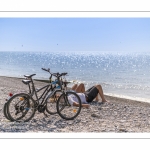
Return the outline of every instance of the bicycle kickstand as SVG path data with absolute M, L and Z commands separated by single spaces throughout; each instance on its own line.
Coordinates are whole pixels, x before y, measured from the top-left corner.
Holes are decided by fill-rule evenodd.
M 49 117 L 48 116 L 45 112 L 45 110 L 43 113 L 45 117 Z

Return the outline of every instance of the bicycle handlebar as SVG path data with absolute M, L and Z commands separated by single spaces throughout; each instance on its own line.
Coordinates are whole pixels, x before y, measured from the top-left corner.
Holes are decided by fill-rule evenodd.
M 42 68 L 41 69 L 48 72 L 52 75 L 59 78 L 59 77 L 67 75 L 67 73 L 65 72 L 60 74 L 59 72 L 55 73 L 51 73 L 49 67 L 48 69 Z
M 48 68 L 49 69 L 42 68 L 41 69 L 50 73 L 50 69 Z

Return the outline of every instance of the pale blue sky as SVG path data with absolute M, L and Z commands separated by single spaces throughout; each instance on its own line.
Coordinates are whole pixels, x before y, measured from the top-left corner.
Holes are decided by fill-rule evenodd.
M 81 51 L 83 50 L 94 51 L 150 51 L 150 18 L 0 18 L 0 51 Z

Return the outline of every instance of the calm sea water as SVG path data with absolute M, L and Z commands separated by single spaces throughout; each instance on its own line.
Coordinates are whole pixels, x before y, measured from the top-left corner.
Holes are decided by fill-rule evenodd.
M 122 53 L 112 52 L 114 53 L 108 52 L 88 52 L 84 51 L 84 52 L 36 52 L 0 52 L 0 76 L 23 77 L 23 75 L 36 73 L 35 78 L 48 79 L 49 74 L 41 69 L 43 67 L 50 68 L 52 72 L 68 72 L 67 80 L 76 80 L 85 83 L 86 87 L 87 88 L 95 84 L 101 84 L 103 88 L 105 94 L 120 97 L 133 99 L 143 101 L 150 101 L 150 53 Z

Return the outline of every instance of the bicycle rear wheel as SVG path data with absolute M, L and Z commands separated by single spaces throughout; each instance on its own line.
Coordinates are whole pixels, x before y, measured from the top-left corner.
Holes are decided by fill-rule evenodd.
M 64 119 L 69 120 L 71 120 L 77 117 L 79 114 L 81 110 L 81 101 L 79 97 L 76 93 L 69 91 L 67 92 L 65 93 L 67 94 L 62 94 L 59 98 L 57 102 L 57 111 L 60 116 Z M 69 96 L 75 97 L 73 98 L 77 101 L 75 102 L 78 103 L 78 107 L 70 104 Z
M 56 109 L 57 101 L 59 97 L 62 93 L 62 91 L 60 94 L 60 90 L 59 92 L 57 92 L 53 95 L 52 96 L 47 98 L 46 103 L 46 109 L 47 113 L 51 114 L 52 115 L 57 113 L 57 107 Z
M 20 93 L 18 94 L 17 94 L 10 98 L 10 100 L 8 102 L 7 106 L 7 110 L 8 116 L 11 120 L 19 122 L 26 122 L 30 120 L 34 116 L 35 112 L 35 104 L 33 99 L 29 97 L 29 95 L 25 93 Z
M 7 101 L 4 105 L 3 109 L 3 113 L 6 119 L 11 120 L 9 121 L 14 121 L 10 119 L 7 112 Z

